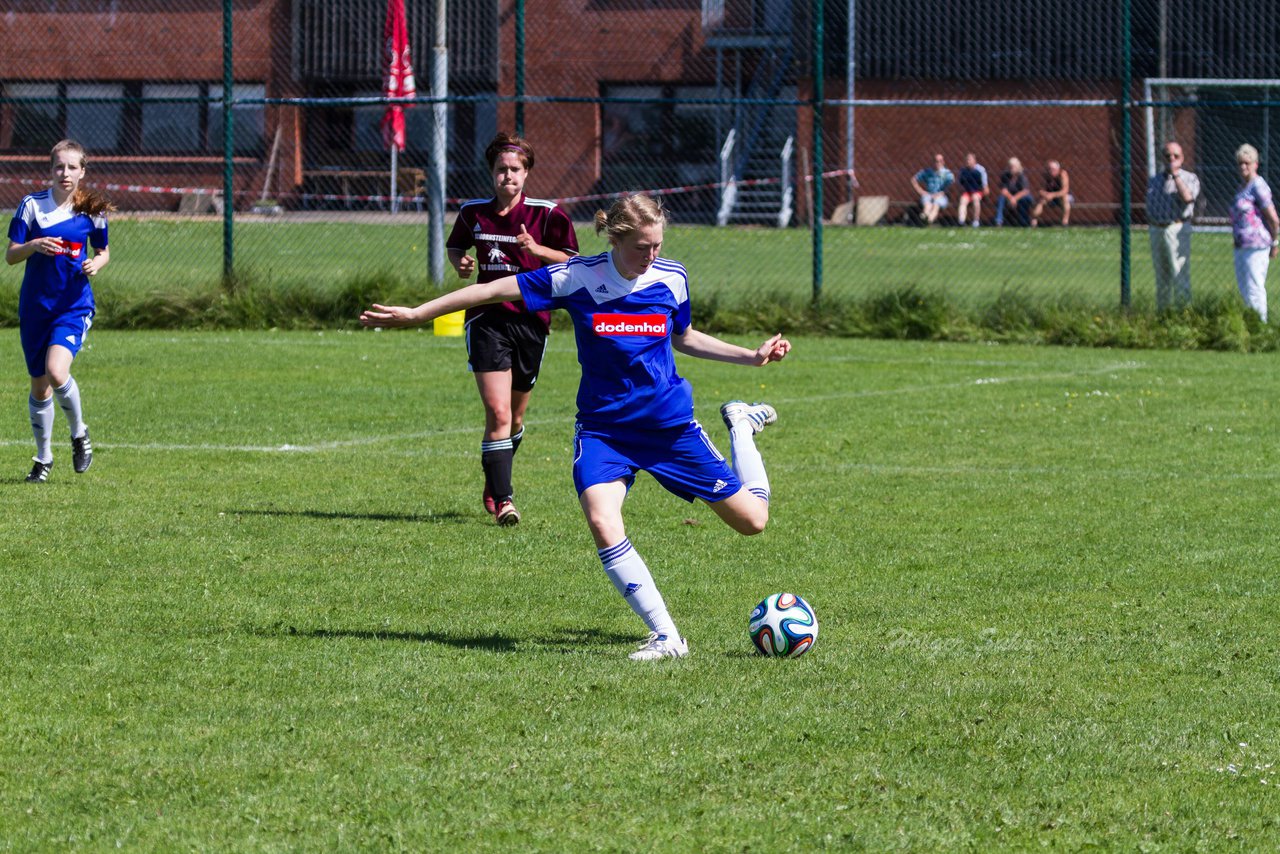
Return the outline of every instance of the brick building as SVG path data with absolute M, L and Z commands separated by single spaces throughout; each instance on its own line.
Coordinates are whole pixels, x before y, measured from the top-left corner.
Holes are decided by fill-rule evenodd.
M 749 205 L 778 206 L 785 162 L 796 187 L 795 209 L 804 213 L 812 131 L 812 4 L 773 0 L 525 0 L 525 129 L 540 151 L 531 192 L 561 198 L 621 190 L 711 185 L 721 178 L 720 152 L 734 132 L 730 171 L 744 183 L 732 221 L 752 221 Z M 48 146 L 64 135 L 79 138 L 91 149 L 92 179 L 119 184 L 220 188 L 222 180 L 222 10 L 218 5 L 138 0 L 99 4 L 52 0 L 15 0 L 0 27 L 0 203 L 11 204 L 44 171 Z M 1069 6 L 999 0 L 860 2 L 852 32 L 845 17 L 847 4 L 827 1 L 824 73 L 827 98 L 845 97 L 846 35 L 856 31 L 857 99 L 920 101 L 1034 99 L 1112 100 L 1118 96 L 1123 29 L 1113 0 L 1085 0 Z M 995 176 L 1009 156 L 1019 156 L 1033 176 L 1050 157 L 1069 167 L 1083 220 L 1113 221 L 1120 198 L 1119 111 L 1109 106 L 968 107 L 858 106 L 854 136 L 859 192 L 909 202 L 911 175 L 941 150 L 953 166 L 971 149 Z M 356 99 L 380 94 L 379 56 L 385 0 L 237 0 L 234 4 L 234 88 L 238 98 Z M 345 193 L 386 192 L 375 176 L 388 162 L 377 132 L 380 105 L 306 103 L 297 105 L 247 104 L 235 108 L 234 179 L 240 209 L 262 192 L 300 206 L 306 193 L 335 191 L 335 175 L 356 176 L 342 185 Z M 479 154 L 495 129 L 515 126 L 516 0 L 450 0 L 448 16 L 450 135 L 448 197 L 466 197 L 488 192 Z M 1259 63 L 1273 62 L 1275 16 L 1252 33 L 1227 28 L 1235 0 L 1134 0 L 1134 75 L 1254 76 Z M 420 98 L 430 91 L 434 2 L 407 3 Z M 712 220 L 723 200 L 713 188 L 672 194 L 667 201 L 682 219 Z M 426 167 L 430 107 L 409 109 L 409 148 L 400 161 L 409 171 Z M 825 166 L 844 167 L 846 108 L 832 105 L 824 109 Z M 125 207 L 176 209 L 176 193 L 113 192 Z M 1183 136 L 1193 164 L 1198 155 L 1194 118 L 1166 131 Z M 847 180 L 828 179 L 826 214 L 847 195 Z M 1162 39 L 1148 31 L 1162 6 Z M 762 201 L 744 188 L 759 180 Z

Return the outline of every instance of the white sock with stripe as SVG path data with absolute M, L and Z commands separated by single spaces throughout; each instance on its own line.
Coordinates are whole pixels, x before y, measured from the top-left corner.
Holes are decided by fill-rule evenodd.
M 643 559 L 634 548 L 628 539 L 624 538 L 621 542 L 607 548 L 599 549 L 598 553 L 607 576 L 632 609 L 645 623 L 649 630 L 672 637 L 678 637 L 677 629 Z
M 71 437 L 76 439 L 85 433 L 86 427 L 83 420 L 80 393 L 74 377 L 69 377 L 67 382 L 62 386 L 53 390 L 54 395 L 67 418 Z
M 40 402 L 29 396 L 29 414 L 36 446 L 35 460 L 47 464 L 52 462 L 51 442 L 55 412 L 52 397 Z
M 763 460 L 754 442 L 754 434 L 751 424 L 744 419 L 734 424 L 730 431 L 731 447 L 731 468 L 745 487 L 768 504 L 770 498 L 770 487 Z

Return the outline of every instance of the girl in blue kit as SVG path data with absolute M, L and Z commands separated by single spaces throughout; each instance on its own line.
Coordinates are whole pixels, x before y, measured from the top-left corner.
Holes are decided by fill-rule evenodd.
M 55 398 L 66 416 L 70 430 L 74 471 L 84 473 L 92 463 L 92 448 L 84 421 L 79 388 L 69 369 L 82 344 L 94 318 L 94 300 L 89 280 L 109 262 L 106 213 L 114 209 L 102 195 L 79 187 L 87 166 L 84 147 L 71 140 L 62 140 L 51 149 L 51 188 L 24 196 L 9 226 L 6 262 L 11 265 L 26 262 L 19 300 L 20 336 L 31 382 L 28 408 L 37 450 L 26 482 L 45 483 L 53 464 L 51 445 Z
M 596 232 L 606 231 L 611 251 L 463 288 L 413 308 L 375 305 L 360 317 L 364 326 L 407 327 L 474 305 L 522 298 L 530 311 L 565 308 L 573 322 L 581 371 L 573 467 L 574 484 L 606 574 L 651 632 L 632 660 L 680 658 L 688 652 L 646 565 L 626 535 L 621 507 L 638 470 L 646 470 L 667 490 L 687 500 L 702 499 L 733 529 L 748 536 L 763 531 L 768 520 L 769 482 L 753 436 L 778 418 L 772 406 L 731 401 L 720 408 L 730 432 L 733 462 L 727 464 L 693 416 L 692 388 L 676 371 L 673 349 L 690 356 L 759 367 L 784 358 L 792 345 L 777 334 L 753 350 L 725 342 L 692 328 L 687 275 L 681 264 L 659 256 L 666 219 L 659 204 L 648 197 L 635 194 L 596 214 Z

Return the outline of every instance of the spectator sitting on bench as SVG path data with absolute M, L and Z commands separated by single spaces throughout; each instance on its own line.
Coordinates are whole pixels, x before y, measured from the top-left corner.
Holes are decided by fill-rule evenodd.
M 1040 219 L 1046 208 L 1058 208 L 1061 212 L 1061 225 L 1066 228 L 1069 224 L 1071 208 L 1074 199 L 1070 192 L 1070 181 L 1068 173 L 1057 160 L 1049 160 L 1046 164 L 1046 170 L 1043 177 L 1044 189 L 1039 191 L 1039 200 L 1031 214 L 1030 227 L 1037 227 Z
M 1004 223 L 1006 208 L 1010 208 L 1010 221 L 1022 226 L 1027 225 L 1032 204 L 1031 192 L 1025 172 L 1019 159 L 1012 156 L 1008 162 L 1008 167 L 1000 176 L 1000 194 L 997 198 L 996 225 L 1001 227 Z
M 967 206 L 972 202 L 972 227 L 979 227 L 980 223 L 982 198 L 989 193 L 987 170 L 977 162 L 975 153 L 967 153 L 965 161 L 965 167 L 960 170 L 958 177 L 960 188 L 960 195 L 958 207 L 958 224 L 963 226 L 966 220 Z
M 911 183 L 920 200 L 923 218 L 926 224 L 931 225 L 936 221 L 940 211 L 948 205 L 947 189 L 953 183 L 954 177 L 950 170 L 945 167 L 944 156 L 940 152 L 934 156 L 934 167 L 930 169 L 926 168 L 921 170 L 913 176 Z

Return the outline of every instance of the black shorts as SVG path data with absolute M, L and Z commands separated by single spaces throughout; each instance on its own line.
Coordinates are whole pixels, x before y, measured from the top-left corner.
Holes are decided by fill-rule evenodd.
M 535 315 L 502 311 L 482 314 L 467 322 L 465 338 L 470 369 L 474 372 L 487 372 L 512 371 L 512 388 L 517 391 L 530 391 L 535 384 L 545 351 L 548 332 L 542 321 Z

